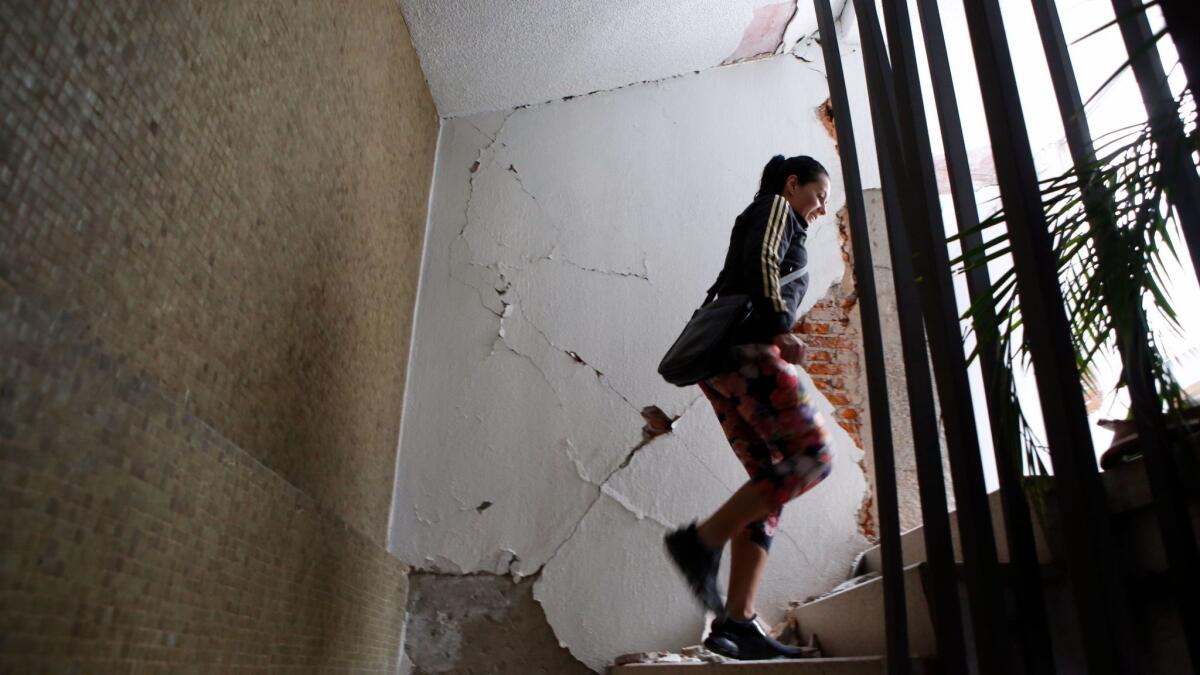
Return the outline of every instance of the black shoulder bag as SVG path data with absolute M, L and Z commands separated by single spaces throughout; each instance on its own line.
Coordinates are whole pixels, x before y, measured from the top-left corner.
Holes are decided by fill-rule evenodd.
M 753 309 L 750 296 L 746 294 L 736 294 L 714 299 L 724 273 L 722 269 L 722 273 L 708 291 L 704 304 L 695 311 L 680 335 L 675 341 L 659 364 L 658 371 L 669 383 L 679 386 L 689 386 L 718 374 L 725 364 L 725 356 L 735 329 L 749 317 Z M 781 278 L 780 288 L 807 272 L 807 265 Z

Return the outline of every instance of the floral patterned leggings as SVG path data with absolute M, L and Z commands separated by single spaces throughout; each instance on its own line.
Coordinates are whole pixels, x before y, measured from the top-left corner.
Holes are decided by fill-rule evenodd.
M 831 455 L 827 445 L 829 438 L 821 416 L 812 406 L 810 397 L 800 386 L 795 366 L 781 359 L 779 346 L 765 344 L 737 345 L 731 349 L 733 364 L 728 371 L 700 383 L 701 389 L 711 403 L 734 452 L 772 509 L 765 518 L 748 525 L 751 540 L 767 551 L 777 530 L 783 505 L 818 484 L 831 473 Z

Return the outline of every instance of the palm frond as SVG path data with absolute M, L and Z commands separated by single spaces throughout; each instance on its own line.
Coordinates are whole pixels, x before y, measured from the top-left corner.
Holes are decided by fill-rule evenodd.
M 1151 135 L 1152 119 L 1098 136 L 1094 160 L 1071 167 L 1063 173 L 1040 181 L 1042 203 L 1056 257 L 1056 269 L 1082 380 L 1095 388 L 1097 358 L 1120 351 L 1114 336 L 1135 326 L 1143 326 L 1146 312 L 1156 316 L 1169 331 L 1183 331 L 1167 290 L 1168 271 L 1178 260 L 1176 215 L 1168 203 L 1164 154 Z M 1020 300 L 1015 272 L 1010 267 L 995 279 L 987 296 L 975 299 L 963 315 L 975 335 L 995 338 L 995 352 L 1009 369 L 1016 363 L 1029 365 L 1030 355 L 1023 331 Z M 995 264 L 1011 255 L 1011 242 L 1007 232 L 1008 216 L 1002 205 L 970 233 L 978 233 L 983 241 L 977 246 L 964 248 L 952 262 L 958 273 Z M 1146 355 L 1164 411 L 1178 413 L 1187 398 L 1173 378 L 1152 334 L 1148 336 L 1150 353 Z M 1007 397 L 1022 437 L 1023 462 L 1027 471 L 1044 472 L 1039 456 L 1040 441 L 1031 434 L 1015 390 Z M 1189 89 L 1184 91 L 1171 112 L 1184 118 L 1189 147 L 1172 150 L 1193 154 L 1200 148 L 1200 135 L 1196 135 L 1196 104 Z M 978 341 L 968 360 L 980 357 Z M 949 238 L 961 241 L 968 231 Z M 1090 220 L 1100 213 L 1101 223 Z

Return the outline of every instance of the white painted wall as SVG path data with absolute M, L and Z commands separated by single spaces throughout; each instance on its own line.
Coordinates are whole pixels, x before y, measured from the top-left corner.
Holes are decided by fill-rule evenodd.
M 671 387 L 658 377 L 654 367 L 721 267 L 733 219 L 751 199 L 763 164 L 772 154 L 813 154 L 834 176 L 831 214 L 843 204 L 836 153 L 814 110 L 827 96 L 825 76 L 811 65 L 789 55 L 546 105 L 448 120 L 442 125 L 390 535 L 393 552 L 413 567 L 452 572 L 543 573 L 534 589 L 559 640 L 589 667 L 600 670 L 620 653 L 697 644 L 704 619 L 662 553 L 661 537 L 668 529 L 712 512 L 745 478 L 699 390 Z M 856 514 L 867 492 L 860 452 L 834 424 L 835 469 L 826 483 L 787 506 L 761 592 L 759 610 L 769 620 L 780 618 L 786 602 L 827 590 L 846 577 L 851 558 L 868 544 L 858 532 Z M 832 214 L 817 223 L 809 239 L 812 280 L 806 309 L 843 273 Z M 655 440 L 625 460 L 641 441 L 641 407 L 653 404 L 680 418 L 673 433 Z
M 788 51 L 800 37 L 817 30 L 813 3 L 794 0 L 700 0 L 644 2 L 597 2 L 593 0 L 399 0 L 437 108 L 443 117 L 456 117 L 486 111 L 506 109 L 708 69 L 747 53 L 747 31 L 761 30 L 754 18 L 760 11 L 791 19 L 781 35 L 760 34 L 767 53 Z M 833 0 L 835 13 L 848 0 Z

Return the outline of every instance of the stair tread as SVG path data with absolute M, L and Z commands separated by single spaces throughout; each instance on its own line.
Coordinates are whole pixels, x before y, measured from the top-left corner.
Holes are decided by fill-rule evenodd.
M 823 595 L 801 603 L 798 607 L 805 607 L 844 596 L 846 594 L 852 593 L 861 589 L 866 589 L 878 584 L 882 584 L 882 574 L 877 574 L 879 575 L 850 587 Z M 902 566 L 902 572 L 907 573 L 916 570 L 928 564 L 924 561 L 919 561 Z
M 788 660 L 756 661 L 732 661 L 721 663 L 656 663 L 632 664 L 612 667 L 609 672 L 613 674 L 648 672 L 653 669 L 655 675 L 668 675 L 672 673 L 698 673 L 701 669 L 706 673 L 762 673 L 766 675 L 787 675 L 792 673 L 806 675 L 833 675 L 884 674 L 885 662 L 883 656 L 855 656 L 851 657 L 834 657 Z M 924 659 L 913 659 L 915 673 L 923 672 Z

